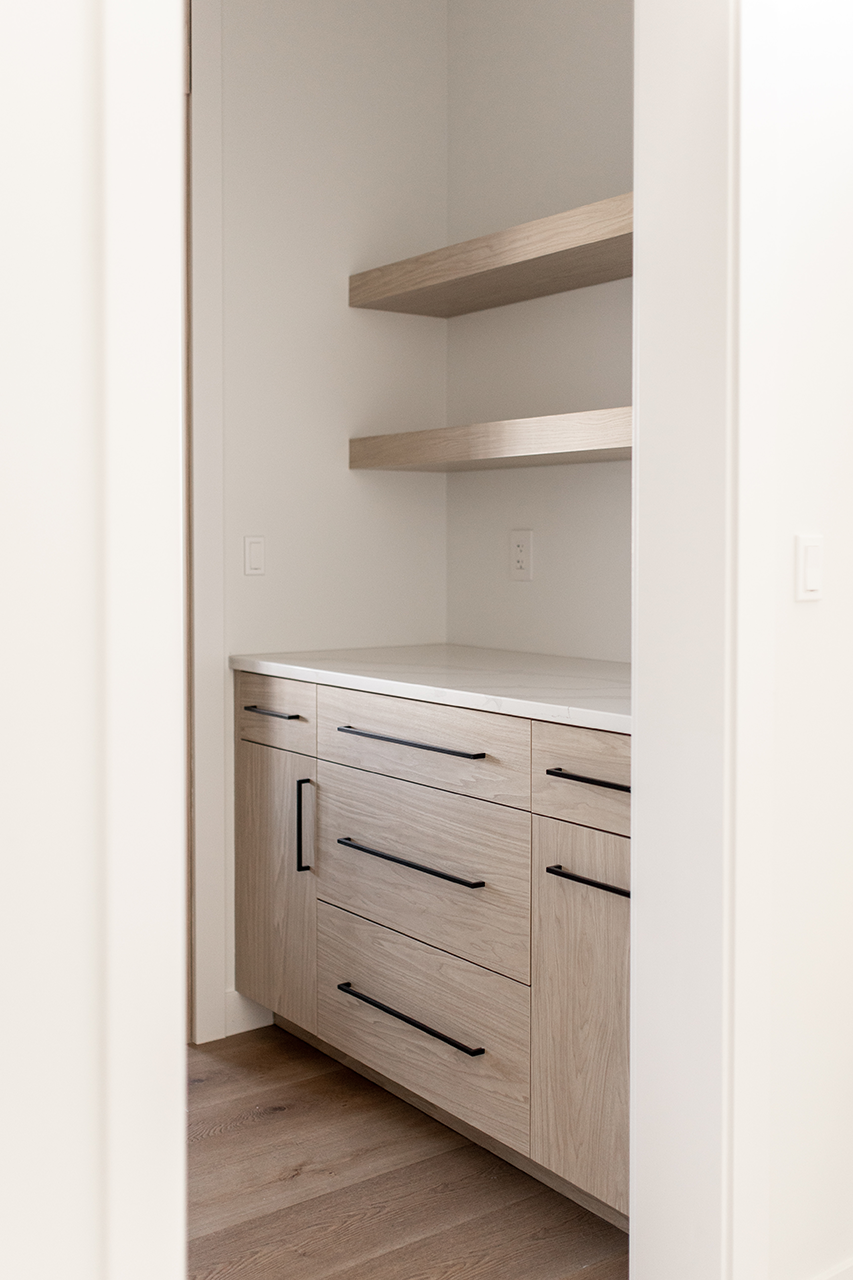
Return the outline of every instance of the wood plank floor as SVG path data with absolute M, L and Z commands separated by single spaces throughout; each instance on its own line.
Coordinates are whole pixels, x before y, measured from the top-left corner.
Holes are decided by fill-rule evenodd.
M 190 1280 L 483 1280 L 627 1280 L 626 1235 L 432 1119 L 274 1026 L 189 1049 Z

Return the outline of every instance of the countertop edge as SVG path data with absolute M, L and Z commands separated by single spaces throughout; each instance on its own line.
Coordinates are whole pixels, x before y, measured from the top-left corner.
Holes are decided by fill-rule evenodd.
M 402 681 L 365 675 L 334 672 L 247 656 L 233 656 L 228 660 L 231 669 L 337 687 L 401 697 L 447 705 L 631 735 L 631 715 L 585 707 L 576 707 L 461 690 L 406 683 Z

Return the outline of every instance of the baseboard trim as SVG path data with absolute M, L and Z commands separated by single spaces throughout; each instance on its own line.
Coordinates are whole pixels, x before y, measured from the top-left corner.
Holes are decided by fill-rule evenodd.
M 487 1150 L 625 1232 L 630 1228 L 628 1217 L 518 1152 L 510 1148 L 376 1071 L 275 1013 L 271 1020 L 278 1026 L 339 1062 Z M 835 1275 L 816 1278 L 816 1280 L 835 1280 Z M 847 1275 L 838 1274 L 838 1280 L 847 1280 Z

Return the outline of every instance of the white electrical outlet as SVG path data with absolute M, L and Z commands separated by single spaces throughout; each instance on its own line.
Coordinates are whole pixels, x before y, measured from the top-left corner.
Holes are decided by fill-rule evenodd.
M 528 581 L 532 579 L 532 530 L 513 530 L 510 535 L 510 576 L 512 580 L 521 581 Z

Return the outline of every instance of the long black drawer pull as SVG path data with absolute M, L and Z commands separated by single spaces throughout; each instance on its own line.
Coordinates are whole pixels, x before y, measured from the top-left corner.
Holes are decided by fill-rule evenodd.
M 471 1048 L 418 1021 L 355 990 L 349 982 L 339 983 L 337 989 L 445 1043 L 471 1057 L 482 1055 L 486 1052 L 484 1048 Z
M 297 790 L 296 823 L 296 859 L 298 872 L 311 871 L 311 865 L 303 863 L 303 786 L 311 784 L 312 779 L 308 778 L 298 779 L 296 784 Z
M 404 739 L 356 729 L 351 726 L 340 726 L 337 731 L 367 738 L 381 741 L 472 760 L 486 758 L 486 752 L 473 753 L 455 750 Z
M 471 881 L 422 865 L 412 861 L 359 844 L 349 838 L 338 838 L 337 843 L 345 847 L 361 851 L 375 857 L 399 864 L 447 881 L 473 889 L 485 887 L 485 882 L 481 880 Z
M 298 720 L 302 717 L 298 714 L 283 713 L 272 710 L 264 709 L 256 705 L 248 705 L 243 707 L 244 711 L 285 720 Z
M 558 778 L 575 781 L 609 789 L 630 793 L 631 789 L 629 785 L 620 784 L 575 774 L 566 771 L 560 768 L 546 769 L 546 775 Z
M 630 899 L 630 891 L 576 874 L 565 871 L 560 864 L 546 867 L 546 872 L 566 879 Z

